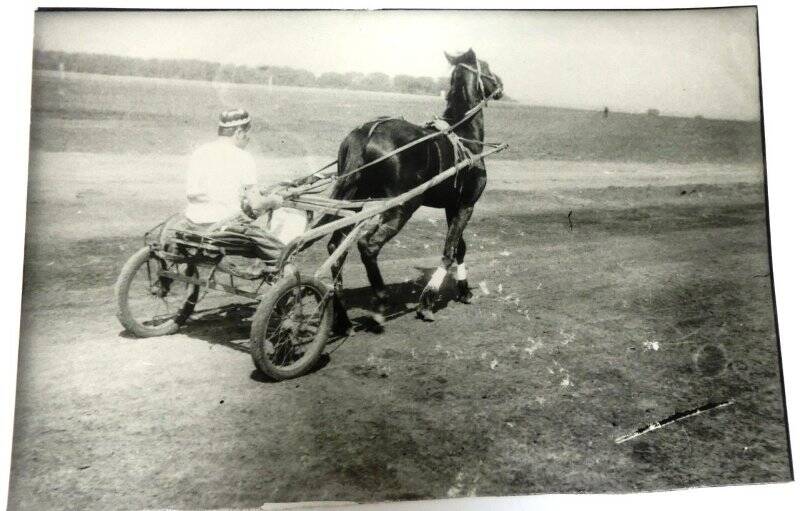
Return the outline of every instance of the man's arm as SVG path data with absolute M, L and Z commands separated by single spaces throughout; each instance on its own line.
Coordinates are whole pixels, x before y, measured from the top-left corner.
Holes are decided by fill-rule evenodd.
M 267 211 L 279 208 L 283 202 L 283 197 L 274 193 L 269 193 L 264 196 L 256 185 L 246 186 L 243 192 L 242 203 L 242 208 L 245 213 L 252 218 L 256 218 L 262 215 Z
M 244 162 L 243 182 L 241 192 L 241 202 L 243 212 L 254 219 L 266 213 L 267 211 L 279 208 L 283 202 L 283 197 L 275 192 L 281 186 L 272 186 L 262 191 L 258 186 L 255 160 L 247 153 Z

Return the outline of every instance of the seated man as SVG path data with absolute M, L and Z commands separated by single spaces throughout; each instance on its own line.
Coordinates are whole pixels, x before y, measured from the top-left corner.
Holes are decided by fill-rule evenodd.
M 254 212 L 273 208 L 279 206 L 282 199 L 279 195 L 261 196 L 257 186 L 256 165 L 252 155 L 244 150 L 249 143 L 250 117 L 246 111 L 239 109 L 224 111 L 220 116 L 217 139 L 201 146 L 195 150 L 190 159 L 187 181 L 187 197 L 188 203 L 185 213 L 186 218 L 195 225 L 209 228 L 216 224 L 240 218 L 243 212 L 255 217 Z
M 263 214 L 280 206 L 283 197 L 275 194 L 262 195 L 257 185 L 255 158 L 243 149 L 249 144 L 250 116 L 245 110 L 235 109 L 222 112 L 218 126 L 218 138 L 197 148 L 191 156 L 188 169 L 186 194 L 188 203 L 183 218 L 178 218 L 166 225 L 162 234 L 162 243 L 175 230 L 187 230 L 208 233 L 226 229 L 241 231 L 267 240 L 265 244 L 258 243 L 262 248 L 266 247 L 265 257 L 276 258 L 284 241 L 267 233 L 252 220 Z M 243 274 L 253 276 L 259 273 L 259 261 L 254 261 L 252 267 Z

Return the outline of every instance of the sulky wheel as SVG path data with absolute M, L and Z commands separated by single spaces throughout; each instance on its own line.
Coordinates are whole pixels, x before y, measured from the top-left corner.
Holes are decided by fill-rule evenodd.
M 117 317 L 126 330 L 139 337 L 151 337 L 171 334 L 176 332 L 192 313 L 198 298 L 200 286 L 158 275 L 159 270 L 197 278 L 198 274 L 197 268 L 192 264 L 174 262 L 163 259 L 148 247 L 143 247 L 126 262 L 115 286 L 115 292 L 118 308 Z
M 317 279 L 296 274 L 285 276 L 273 285 L 264 295 L 253 318 L 250 347 L 253 360 L 257 368 L 276 381 L 297 377 L 308 371 L 318 360 L 325 346 L 333 320 L 332 293 L 326 285 Z

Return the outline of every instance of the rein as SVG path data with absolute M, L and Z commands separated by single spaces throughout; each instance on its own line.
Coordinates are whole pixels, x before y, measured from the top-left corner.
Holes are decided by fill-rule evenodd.
M 339 181 L 385 160 L 409 148 L 436 137 L 449 134 L 462 124 L 470 120 L 479 112 L 488 105 L 489 101 L 502 92 L 502 86 L 493 75 L 482 73 L 480 67 L 481 62 L 477 61 L 477 69 L 463 63 L 457 65 L 477 74 L 478 87 L 483 99 L 465 113 L 459 121 L 442 130 L 424 136 L 400 147 L 345 174 L 337 176 L 331 175 L 311 180 L 316 174 L 335 164 L 337 160 L 329 163 L 320 169 L 303 178 L 292 183 L 298 186 L 305 184 L 311 184 L 329 177 L 331 181 L 327 181 L 319 186 L 324 186 L 332 182 Z M 482 78 L 484 77 L 499 85 L 491 95 L 486 96 Z M 493 144 L 474 140 L 464 139 L 462 140 L 493 146 Z M 286 197 L 294 196 L 298 193 L 305 193 L 305 190 L 290 193 Z M 473 159 L 469 154 L 468 159 Z
M 339 180 L 361 171 L 369 167 L 385 160 L 411 147 L 438 136 L 445 135 L 455 130 L 457 127 L 471 119 L 479 112 L 488 105 L 489 101 L 502 91 L 502 87 L 498 87 L 496 91 L 489 96 L 485 96 L 481 101 L 465 113 L 462 119 L 443 130 L 435 132 L 415 140 L 390 152 L 375 160 L 373 160 L 345 174 L 334 177 L 334 181 Z M 484 75 L 488 78 L 490 76 Z

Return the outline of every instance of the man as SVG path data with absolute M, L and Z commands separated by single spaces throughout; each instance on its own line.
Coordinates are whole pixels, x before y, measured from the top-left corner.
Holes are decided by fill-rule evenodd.
M 250 140 L 249 133 L 251 126 L 250 116 L 244 109 L 225 110 L 220 116 L 217 140 L 201 146 L 191 155 L 187 177 L 187 195 L 188 204 L 185 211 L 186 218 L 195 225 L 207 228 L 223 222 L 234 222 L 238 219 L 243 219 L 242 214 L 255 218 L 259 212 L 279 206 L 282 199 L 277 195 L 262 196 L 258 190 L 255 160 L 245 149 Z
M 225 230 L 235 231 L 257 240 L 261 255 L 265 258 L 275 258 L 280 252 L 283 241 L 273 236 L 257 225 L 251 223 L 253 219 L 280 206 L 283 197 L 276 194 L 262 195 L 258 187 L 255 160 L 245 149 L 250 139 L 251 118 L 246 110 L 234 109 L 221 112 L 218 127 L 218 138 L 197 148 L 190 157 L 186 183 L 187 204 L 183 217 L 176 218 L 165 226 L 161 239 L 163 244 L 175 230 L 186 230 L 209 233 Z M 245 278 L 258 278 L 266 268 L 263 262 L 256 260 L 246 269 L 227 260 L 223 266 L 226 271 Z

